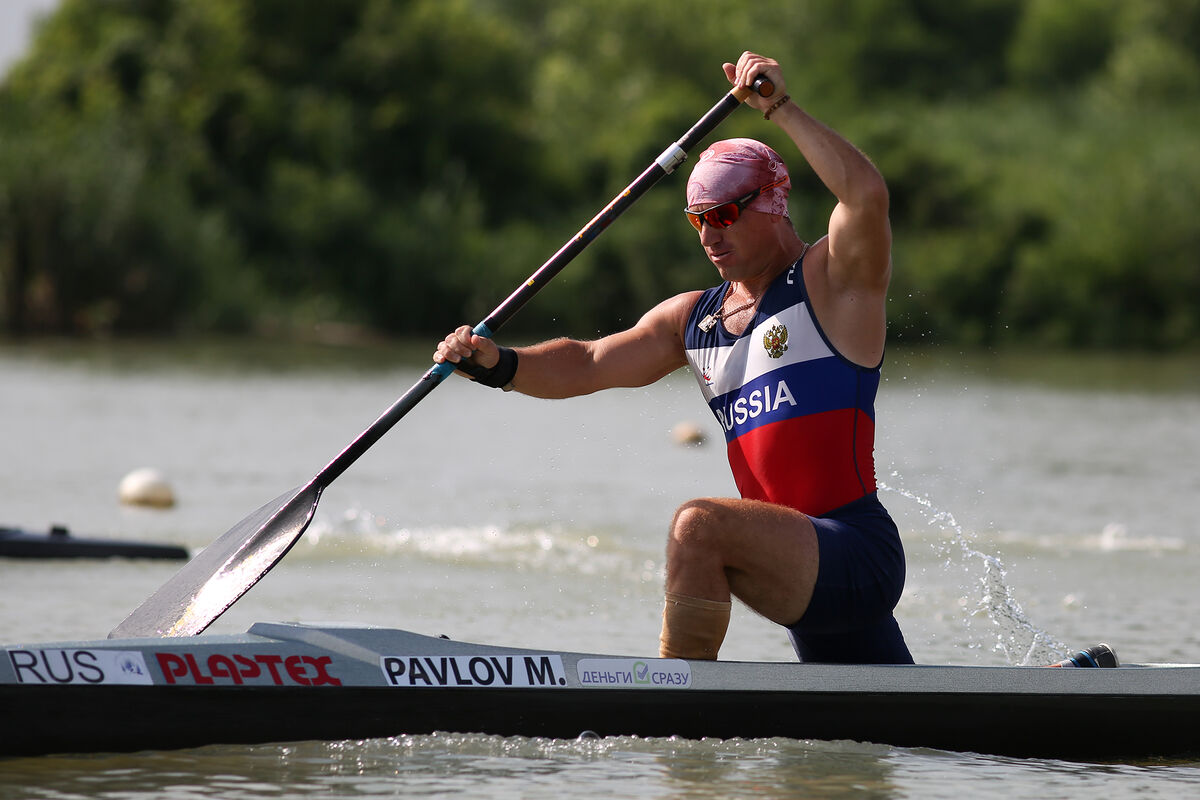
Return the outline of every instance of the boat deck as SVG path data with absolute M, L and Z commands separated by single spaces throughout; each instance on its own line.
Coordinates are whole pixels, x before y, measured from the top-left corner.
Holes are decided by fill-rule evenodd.
M 1177 723 L 1200 712 L 1200 665 L 1131 665 L 1108 669 L 923 665 L 891 666 L 806 664 L 779 662 L 707 662 L 534 650 L 468 643 L 388 629 L 257 623 L 242 635 L 94 641 L 8 646 L 0 660 L 0 755 L 177 748 L 210 744 L 365 738 L 444 731 L 573 738 L 580 734 L 741 738 L 851 739 L 903 746 L 1086 760 L 1125 760 L 1200 756 L 1200 734 Z

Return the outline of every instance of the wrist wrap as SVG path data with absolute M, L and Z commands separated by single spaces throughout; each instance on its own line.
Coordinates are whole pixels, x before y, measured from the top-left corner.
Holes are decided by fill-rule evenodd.
M 492 368 L 483 368 L 473 364 L 468 369 L 464 369 L 462 362 L 457 367 L 472 375 L 472 380 L 486 386 L 494 388 L 501 388 L 507 391 L 512 389 L 512 382 L 518 366 L 518 355 L 512 348 L 504 347 L 499 347 L 499 360 Z

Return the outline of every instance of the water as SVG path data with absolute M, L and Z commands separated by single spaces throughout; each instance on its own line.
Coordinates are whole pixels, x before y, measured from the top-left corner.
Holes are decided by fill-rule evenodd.
M 917 661 L 994 664 L 1054 663 L 1071 650 L 1108 641 L 1124 662 L 1200 662 L 1194 580 L 1200 572 L 1200 538 L 1192 509 L 1200 488 L 1200 361 L 1193 358 L 1004 358 L 901 352 L 890 355 L 878 408 L 877 460 L 884 500 L 899 521 L 909 557 L 909 582 L 897 613 Z M 694 495 L 734 493 L 718 440 L 690 377 L 681 373 L 654 387 L 549 403 L 448 380 L 328 489 L 310 531 L 280 565 L 211 628 L 234 633 L 262 620 L 349 621 L 513 646 L 644 654 L 657 648 L 666 523 L 677 504 Z M 44 346 L 0 349 L 3 524 L 37 529 L 61 522 L 80 535 L 165 541 L 201 548 L 267 500 L 311 478 L 419 376 L 426 349 L 227 347 Z M 1078 765 L 841 742 L 639 739 L 560 741 L 446 734 L 364 741 L 207 748 L 179 752 L 0 760 L 0 798 L 374 796 L 560 797 L 568 793 L 642 797 L 1067 795 L 1080 791 L 1177 798 L 1200 788 L 1200 764 Z M 178 568 L 177 564 L 129 561 L 70 563 L 0 561 L 0 639 L 8 643 L 101 638 Z M 737 607 L 722 658 L 791 660 L 790 646 L 775 627 Z M 180 499 L 169 512 L 122 507 L 115 498 L 121 476 L 144 465 L 164 471 Z M 702 447 L 679 447 L 669 433 L 681 420 L 699 423 L 710 437 Z

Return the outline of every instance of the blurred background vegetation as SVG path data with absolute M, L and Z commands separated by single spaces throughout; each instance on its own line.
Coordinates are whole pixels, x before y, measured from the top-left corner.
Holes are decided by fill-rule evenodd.
M 793 97 L 860 146 L 880 167 L 891 186 L 896 265 L 891 304 L 892 341 L 986 346 L 1195 349 L 1200 333 L 1200 0 L 761 0 L 748 4 L 698 0 L 63 0 L 0 88 L 0 327 L 10 335 L 308 335 L 316 326 L 390 335 L 434 335 L 483 317 L 728 90 L 719 66 L 748 48 L 780 59 Z M 547 333 L 593 336 L 628 324 L 668 294 L 717 282 L 680 210 L 690 161 L 640 201 L 511 322 L 511 338 Z M 805 239 L 824 234 L 833 200 L 774 127 L 746 109 L 728 119 L 716 136 L 754 135 L 790 155 L 794 181 L 792 216 Z

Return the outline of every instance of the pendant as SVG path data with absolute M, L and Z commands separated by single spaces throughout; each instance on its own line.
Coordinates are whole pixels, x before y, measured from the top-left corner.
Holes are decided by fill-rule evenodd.
M 705 316 L 702 320 L 697 323 L 697 327 L 704 333 L 708 333 L 715 327 L 718 318 L 712 314 L 710 314 Z

